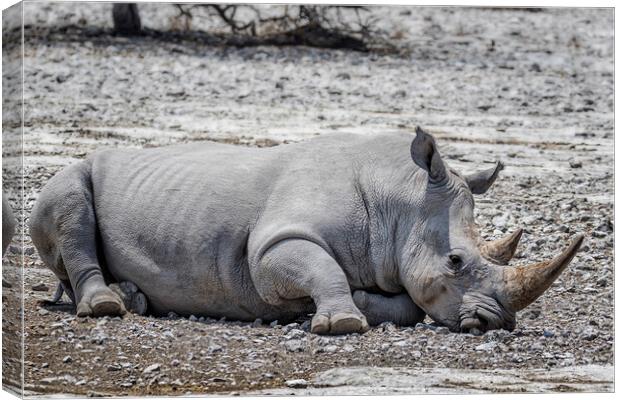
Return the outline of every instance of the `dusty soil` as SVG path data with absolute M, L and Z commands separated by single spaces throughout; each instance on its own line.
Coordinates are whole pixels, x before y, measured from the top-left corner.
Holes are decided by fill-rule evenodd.
M 362 335 L 322 337 L 307 332 L 308 316 L 286 326 L 192 318 L 157 318 L 128 315 L 123 318 L 77 319 L 70 307 L 43 308 L 38 301 L 51 297 L 57 281 L 40 260 L 26 231 L 22 256 L 17 238 L 4 259 L 3 276 L 14 286 L 3 289 L 3 383 L 7 388 L 20 386 L 20 263 L 23 256 L 25 345 L 24 377 L 25 392 L 124 395 L 243 392 L 314 384 L 332 368 L 367 367 L 405 368 L 412 372 L 427 368 L 453 375 L 455 370 L 504 370 L 524 376 L 535 369 L 571 371 L 547 386 L 511 385 L 509 391 L 611 390 L 613 354 L 613 15 L 611 10 L 549 9 L 542 11 L 436 8 L 381 8 L 374 10 L 403 52 L 391 55 L 296 47 L 210 47 L 191 39 L 123 38 L 105 34 L 85 35 L 85 27 L 109 24 L 94 13 L 106 4 L 79 5 L 26 3 L 25 18 L 39 27 L 25 32 L 25 133 L 24 223 L 43 184 L 59 170 L 99 148 L 160 146 L 180 142 L 215 140 L 250 146 L 280 145 L 324 134 L 408 131 L 421 124 L 437 136 L 444 157 L 456 169 L 467 173 L 501 159 L 507 167 L 491 191 L 477 198 L 477 218 L 483 236 L 490 239 L 524 226 L 526 232 L 514 263 L 538 261 L 556 255 L 576 232 L 586 233 L 587 242 L 570 267 L 544 296 L 518 315 L 518 326 L 514 332 L 495 331 L 479 336 L 450 333 L 427 322 L 416 327 L 379 326 Z M 589 368 L 604 369 L 602 385 L 575 385 L 575 376 Z M 3 170 L 5 188 L 14 207 L 18 207 L 20 177 Z M 159 17 L 158 24 L 166 25 L 166 11 L 149 8 L 148 13 Z M 488 384 L 483 391 L 502 391 L 502 385 Z M 3 158 L 17 157 L 6 143 Z M 60 25 L 73 23 L 84 27 L 59 30 Z M 19 127 L 19 120 L 8 120 L 6 126 Z M 464 384 L 457 387 L 464 392 L 472 389 Z M 369 393 L 362 388 L 347 393 Z

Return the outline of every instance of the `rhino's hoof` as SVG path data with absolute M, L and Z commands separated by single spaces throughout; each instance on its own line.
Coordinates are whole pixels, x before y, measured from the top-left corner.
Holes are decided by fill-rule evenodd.
M 91 317 L 112 316 L 124 315 L 126 311 L 121 299 L 113 291 L 106 287 L 107 290 L 102 290 L 94 294 L 89 298 L 81 300 L 77 307 L 77 316 L 82 317 L 93 316 Z
M 312 320 L 311 329 L 311 333 L 324 334 L 336 334 L 361 333 L 366 332 L 369 328 L 366 318 L 362 315 L 358 315 L 351 313 L 337 313 L 329 317 L 321 314 L 315 315 Z

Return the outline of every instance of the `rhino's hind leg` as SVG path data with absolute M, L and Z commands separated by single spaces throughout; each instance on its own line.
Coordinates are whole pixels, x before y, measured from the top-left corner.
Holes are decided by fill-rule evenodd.
M 369 328 L 365 317 L 354 304 L 347 278 L 338 263 L 320 246 L 310 241 L 299 239 L 289 239 L 277 243 L 266 252 L 259 263 L 252 268 L 252 278 L 261 297 L 270 304 L 280 305 L 289 300 L 311 297 L 315 302 L 317 309 L 311 324 L 311 332 L 316 333 L 322 333 L 341 334 L 359 332 L 365 332 Z
M 32 213 L 30 230 L 33 241 L 41 257 L 48 267 L 62 280 L 69 279 L 77 304 L 77 315 L 81 317 L 89 316 L 120 315 L 125 313 L 123 303 L 118 295 L 105 284 L 98 258 L 96 234 L 97 224 L 94 212 L 89 172 L 91 166 L 86 162 L 80 162 L 62 171 L 50 180 L 41 193 Z
M 401 294 L 389 297 L 378 294 L 374 294 L 361 290 L 356 290 L 353 295 L 354 302 L 366 317 L 370 325 L 378 325 L 384 322 L 392 322 L 401 326 L 411 326 L 423 321 L 426 315 L 424 311 L 415 304 L 411 299 L 408 294 Z

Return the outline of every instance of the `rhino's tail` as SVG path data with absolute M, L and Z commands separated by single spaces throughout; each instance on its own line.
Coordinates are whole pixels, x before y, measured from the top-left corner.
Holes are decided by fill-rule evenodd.
M 69 282 L 64 282 L 61 280 L 58 284 L 56 291 L 53 298 L 44 302 L 47 304 L 57 304 L 61 299 L 63 294 L 66 293 L 70 299 L 72 304 L 75 306 L 76 305 L 75 296 Z

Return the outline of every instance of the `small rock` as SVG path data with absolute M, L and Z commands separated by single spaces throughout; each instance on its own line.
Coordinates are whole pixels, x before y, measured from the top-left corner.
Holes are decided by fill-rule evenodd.
M 349 353 L 355 351 L 355 348 L 352 346 L 348 344 L 347 344 L 343 347 L 343 351 Z
M 72 357 L 70 356 L 65 356 L 62 361 L 64 363 L 69 363 L 73 361 Z
M 285 382 L 286 386 L 292 388 L 305 388 L 308 386 L 308 382 L 304 379 L 295 379 L 293 380 L 289 380 Z
M 50 312 L 47 310 L 43 308 L 41 308 L 38 310 L 38 314 L 42 316 L 48 315 Z
M 175 359 L 171 361 L 170 365 L 173 367 L 178 367 L 176 366 L 180 365 L 180 361 L 176 359 Z
M 582 168 L 582 166 L 583 166 L 581 161 L 577 161 L 572 159 L 568 161 L 570 162 L 569 163 L 570 167 L 575 169 L 578 168 Z
M 292 324 L 288 324 L 283 327 L 284 332 L 286 333 L 291 330 L 293 329 L 297 329 L 301 326 L 297 323 L 290 323 Z
M 35 291 L 47 291 L 49 290 L 48 286 L 43 283 L 39 283 L 37 284 L 32 286 L 32 290 Z
M 328 353 L 334 353 L 338 351 L 338 346 L 334 345 L 329 345 L 322 348 L 322 351 Z
M 382 322 L 378 327 L 384 332 L 392 332 L 396 330 L 396 327 L 394 323 L 392 322 Z
M 159 371 L 161 367 L 161 365 L 156 363 L 157 364 L 154 364 L 150 365 L 143 370 L 143 374 L 148 374 Z
M 445 327 L 439 327 L 434 331 L 439 334 L 449 334 L 450 332 L 449 328 Z
M 197 322 L 198 320 L 198 318 L 196 316 L 192 315 L 190 315 L 189 320 L 189 321 L 193 322 Z
M 497 346 L 497 342 L 493 341 L 485 343 L 484 343 L 475 347 L 475 350 L 478 351 L 490 351 L 494 350 Z
M 415 329 L 418 330 L 426 330 L 433 329 L 431 325 L 423 323 L 418 323 L 415 325 Z
M 275 320 L 273 321 L 268 325 L 272 328 L 276 328 L 276 326 L 279 326 L 278 321 L 279 320 Z
M 304 346 L 302 341 L 300 340 L 289 340 L 284 343 L 284 346 L 287 351 L 294 352 L 300 352 L 304 350 Z
M 547 338 L 551 338 L 555 336 L 555 332 L 553 330 L 543 329 L 543 336 Z
M 291 329 L 286 336 L 287 339 L 299 339 L 304 337 L 305 335 L 306 337 L 306 332 L 302 330 L 298 329 Z
M 305 332 L 309 332 L 311 327 L 311 322 L 310 320 L 306 320 L 301 324 L 300 329 L 304 331 Z
M 349 73 L 343 72 L 345 73 L 340 73 L 336 75 L 336 78 L 339 79 L 346 80 L 350 80 L 351 78 L 351 77 Z
M 588 327 L 581 332 L 580 337 L 582 339 L 586 340 L 591 341 L 597 338 L 598 334 L 597 330 L 591 327 Z
M 264 324 L 263 323 L 262 319 L 258 318 L 250 325 L 254 328 L 260 327 Z
M 221 352 L 223 349 L 221 345 L 215 344 L 213 344 L 208 347 L 208 352 L 211 353 Z

